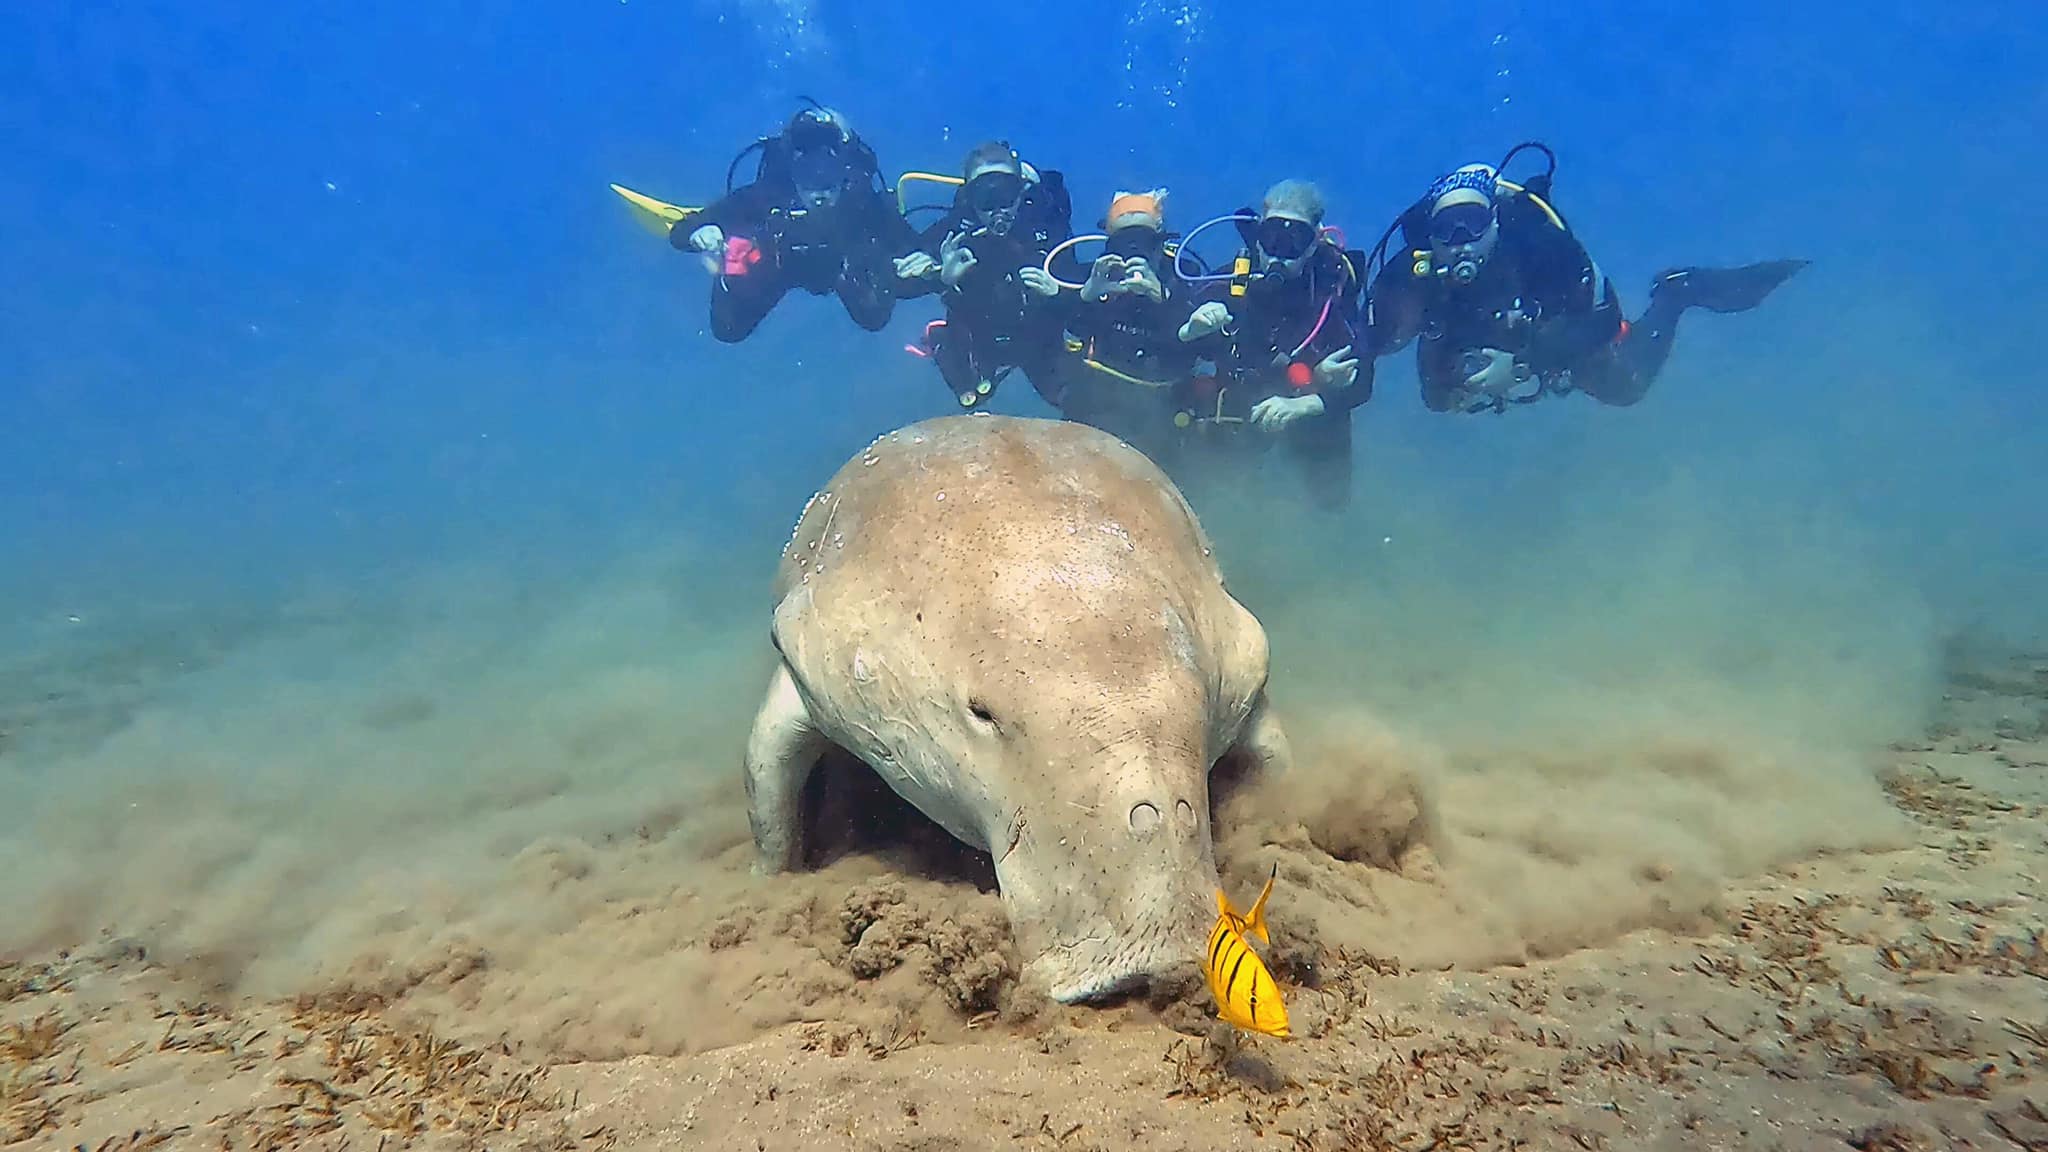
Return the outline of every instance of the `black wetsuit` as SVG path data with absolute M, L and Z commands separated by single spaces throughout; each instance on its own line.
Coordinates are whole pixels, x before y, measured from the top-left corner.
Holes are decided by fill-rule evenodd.
M 710 309 L 713 336 L 726 344 L 745 340 L 791 288 L 821 296 L 835 293 L 856 325 L 877 332 L 890 321 L 896 298 L 893 258 L 915 245 L 916 236 L 883 185 L 873 152 L 857 139 L 842 147 L 849 168 L 848 182 L 836 204 L 824 209 L 808 209 L 789 172 L 789 144 L 780 135 L 764 143 L 757 178 L 673 226 L 669 234 L 672 246 L 690 252 L 689 236 L 707 225 L 719 226 L 729 240 L 744 239 L 758 251 L 759 260 L 726 268 L 725 254 L 714 250 L 709 257 L 722 263 L 712 286 Z
M 1693 304 L 1724 312 L 1749 309 L 1806 262 L 1777 261 L 1729 269 L 1686 269 L 1661 274 L 1640 319 L 1628 323 L 1614 288 L 1572 233 L 1523 196 L 1510 196 L 1497 204 L 1497 244 L 1470 284 L 1459 285 L 1435 270 L 1423 232 L 1427 221 L 1414 210 L 1402 226 L 1406 249 L 1377 275 L 1371 289 L 1370 342 L 1373 357 L 1393 354 L 1418 337 L 1417 362 L 1423 400 L 1432 411 L 1502 409 L 1505 398 L 1466 395 L 1467 353 L 1489 348 L 1515 354 L 1531 378 L 1513 394 L 1523 404 L 1547 394 L 1579 389 L 1605 404 L 1625 406 L 1641 401 L 1670 355 L 1680 315 Z
M 1359 321 L 1361 288 L 1354 271 L 1364 267 L 1364 255 L 1320 243 L 1304 267 L 1291 276 L 1265 275 L 1250 280 L 1243 296 L 1231 296 L 1229 281 L 1210 282 L 1194 303 L 1220 302 L 1230 310 L 1232 321 L 1223 330 L 1194 341 L 1197 352 L 1217 365 L 1216 389 L 1193 414 L 1192 430 L 1235 427 L 1234 438 L 1260 445 L 1271 433 L 1230 419 L 1245 420 L 1260 401 L 1274 396 L 1297 397 L 1317 389 L 1296 387 L 1288 378 L 1291 365 L 1302 364 L 1310 373 L 1330 354 L 1352 344 Z M 1278 433 L 1319 507 L 1342 508 L 1350 501 L 1352 473 L 1352 412 L 1373 395 L 1372 360 L 1356 347 L 1357 375 L 1349 385 L 1320 391 L 1325 412 L 1300 418 Z
M 1063 292 L 1071 354 L 1060 362 L 1058 395 L 1052 401 L 1065 418 L 1097 427 L 1121 437 L 1171 473 L 1181 435 L 1173 417 L 1196 406 L 1194 371 L 1198 357 L 1194 347 L 1178 339 L 1177 332 L 1192 308 L 1192 287 L 1176 275 L 1170 255 L 1145 258 L 1162 285 L 1163 299 L 1128 291 L 1111 295 L 1105 300 L 1087 300 L 1077 293 Z M 1071 282 L 1086 282 L 1086 272 Z
M 1057 403 L 1057 359 L 1064 354 L 1063 319 L 1066 305 L 1059 296 L 1046 298 L 1023 285 L 1021 269 L 1042 266 L 1050 250 L 1072 236 L 1071 203 L 1060 171 L 1046 170 L 1026 190 L 1011 227 L 1000 236 L 984 228 L 967 208 L 965 187 L 957 192 L 951 212 L 924 232 L 916 248 L 941 262 L 944 243 L 956 235 L 976 260 L 955 288 L 946 289 L 938 273 L 916 280 L 899 281 L 898 294 L 905 299 L 941 293 L 945 309 L 944 323 L 931 329 L 931 354 L 949 388 L 964 407 L 974 407 L 992 396 L 1006 369 L 1020 369 L 1048 403 Z M 1068 251 L 1054 266 L 1058 278 L 1076 283 L 1082 276 Z

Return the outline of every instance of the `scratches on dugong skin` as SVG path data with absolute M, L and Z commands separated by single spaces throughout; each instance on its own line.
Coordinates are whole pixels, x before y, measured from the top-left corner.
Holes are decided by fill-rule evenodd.
M 1061 561 L 1048 566 L 1046 577 L 1048 582 L 1064 588 L 1102 590 L 1114 585 L 1114 576 L 1098 564 Z
M 799 560 L 803 551 L 797 546 L 803 535 L 804 525 L 819 504 L 829 502 L 832 498 L 832 493 L 828 490 L 821 490 L 814 493 L 805 503 L 792 527 L 791 535 L 784 552 L 784 559 L 789 560 Z
M 826 515 L 824 522 L 820 524 L 817 534 L 808 547 L 814 550 L 819 543 L 823 542 L 829 533 L 840 507 L 840 503 L 834 499 Z
M 1161 603 L 1162 623 L 1174 658 L 1191 670 L 1199 671 L 1202 665 L 1198 657 L 1196 638 L 1186 619 L 1171 601 Z
M 826 568 L 825 550 L 820 548 L 826 541 L 841 504 L 830 489 L 819 491 L 808 501 L 798 519 L 784 553 L 785 561 L 795 563 L 803 583 L 807 585 L 812 574 L 824 575 Z M 806 528 L 813 514 L 822 504 L 824 508 L 823 519 L 813 531 Z M 843 549 L 843 534 L 832 538 L 834 547 Z

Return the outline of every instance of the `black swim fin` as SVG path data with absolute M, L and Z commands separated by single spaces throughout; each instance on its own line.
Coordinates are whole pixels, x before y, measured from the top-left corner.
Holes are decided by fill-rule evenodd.
M 1790 259 L 1762 262 L 1734 268 L 1684 268 L 1668 270 L 1657 277 L 1652 286 L 1652 297 L 1665 296 L 1681 307 L 1697 306 L 1719 313 L 1736 313 L 1755 308 L 1777 287 L 1809 264 L 1807 260 Z

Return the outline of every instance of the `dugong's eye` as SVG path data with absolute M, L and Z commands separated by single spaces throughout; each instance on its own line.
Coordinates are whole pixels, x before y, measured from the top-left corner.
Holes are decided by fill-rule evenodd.
M 978 721 L 994 729 L 1000 734 L 1001 726 L 988 706 L 979 700 L 969 700 L 968 706 L 969 713 Z

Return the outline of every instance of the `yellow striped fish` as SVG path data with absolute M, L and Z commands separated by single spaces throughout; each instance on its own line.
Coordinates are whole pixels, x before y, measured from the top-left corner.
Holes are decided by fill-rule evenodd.
M 1271 944 L 1263 912 L 1277 876 L 1277 865 L 1250 911 L 1242 916 L 1234 912 L 1224 891 L 1217 890 L 1219 918 L 1210 935 L 1203 969 L 1218 1008 L 1219 1018 L 1242 1029 L 1283 1039 L 1292 1038 L 1286 1008 L 1278 985 L 1258 955 L 1250 947 L 1246 936 L 1255 936 L 1262 942 Z

